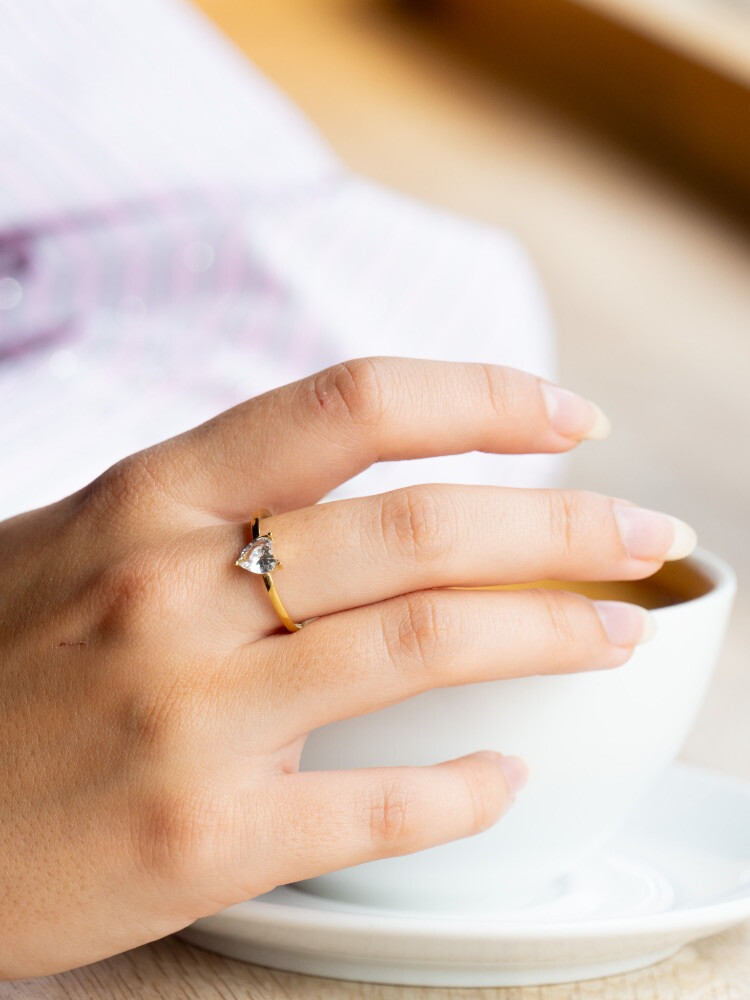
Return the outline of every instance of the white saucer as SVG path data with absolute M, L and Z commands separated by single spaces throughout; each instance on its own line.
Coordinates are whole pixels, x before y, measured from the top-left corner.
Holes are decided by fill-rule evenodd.
M 179 935 L 187 941 L 231 957 L 279 969 L 339 979 L 428 986 L 510 986 L 558 983 L 605 976 L 637 969 L 669 957 L 686 944 L 750 918 L 750 783 L 678 764 L 671 768 L 642 802 L 627 827 L 610 844 L 562 881 L 554 898 L 509 912 L 482 916 L 396 912 L 328 901 L 292 887 L 284 887 L 196 922 Z

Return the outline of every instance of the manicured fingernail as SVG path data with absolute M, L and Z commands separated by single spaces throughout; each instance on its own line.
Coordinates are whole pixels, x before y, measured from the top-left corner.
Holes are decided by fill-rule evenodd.
M 615 516 L 625 549 L 631 558 L 649 560 L 674 560 L 683 558 L 693 551 L 697 543 L 696 533 L 688 524 L 670 515 L 626 504 L 614 503 Z
M 577 440 L 599 440 L 608 437 L 611 428 L 610 421 L 596 404 L 568 390 L 547 382 L 540 382 L 541 388 L 551 426 L 560 435 Z
M 523 788 L 527 781 L 529 772 L 527 766 L 524 761 L 520 758 L 512 756 L 502 756 L 500 759 L 500 765 L 510 791 L 514 795 Z
M 634 646 L 646 641 L 656 633 L 656 621 L 653 615 L 639 606 L 617 601 L 594 601 L 593 604 L 601 621 L 608 638 L 611 643 L 618 646 Z

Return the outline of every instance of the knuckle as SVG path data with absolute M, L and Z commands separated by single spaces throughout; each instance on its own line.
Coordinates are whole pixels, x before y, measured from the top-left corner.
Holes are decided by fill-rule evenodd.
M 380 533 L 385 552 L 390 553 L 395 549 L 396 555 L 420 564 L 435 563 L 446 557 L 445 539 L 446 535 L 445 512 L 441 491 L 437 487 L 426 485 L 418 485 L 388 493 L 382 496 L 380 514 Z
M 547 517 L 551 539 L 556 548 L 566 554 L 573 552 L 575 548 L 582 521 L 583 509 L 583 502 L 582 495 L 574 491 L 546 491 L 547 506 Z
M 480 369 L 485 383 L 486 395 L 495 417 L 502 422 L 507 422 L 513 419 L 517 419 L 519 414 L 524 412 L 524 399 L 519 399 L 520 381 L 518 373 L 510 368 L 488 364 L 481 364 Z
M 389 778 L 383 780 L 382 788 L 375 794 L 370 803 L 370 816 L 369 821 L 371 842 L 376 856 L 385 856 L 408 853 L 416 849 L 418 832 L 417 801 L 415 792 L 405 777 Z
M 580 633 L 578 617 L 574 612 L 575 598 L 565 592 L 544 590 L 539 592 L 542 600 L 547 627 L 555 644 L 563 650 L 567 650 L 580 644 Z
M 163 494 L 163 489 L 157 472 L 154 451 L 150 450 L 129 456 L 114 464 L 83 490 L 79 496 L 79 505 L 89 513 L 107 518 L 117 515 L 119 519 L 126 511 L 151 511 Z
M 157 619 L 163 621 L 173 619 L 181 614 L 194 589 L 194 569 L 191 560 L 173 560 L 164 552 L 147 550 L 135 555 L 120 559 L 107 565 L 101 570 L 95 588 L 95 601 L 99 609 L 101 626 L 104 631 L 132 630 L 142 625 L 150 628 Z
M 346 361 L 325 370 L 314 376 L 311 383 L 314 403 L 318 411 L 327 414 L 334 420 L 367 428 L 376 426 L 381 422 L 384 412 L 384 372 L 381 360 L 374 358 L 363 358 Z
M 385 630 L 385 645 L 391 662 L 400 672 L 406 667 L 416 667 L 420 674 L 432 674 L 438 669 L 441 662 L 449 656 L 452 646 L 456 623 L 443 597 L 435 593 L 423 592 L 401 596 L 398 612 L 387 624 Z
M 181 885 L 216 866 L 217 855 L 222 839 L 226 836 L 230 806 L 222 794 L 206 786 L 187 786 L 162 780 L 147 794 L 142 795 L 135 804 L 131 827 L 132 848 L 138 867 L 150 880 L 163 885 Z
M 155 591 L 159 583 L 155 567 L 146 557 L 121 561 L 107 566 L 101 573 L 97 587 L 97 603 L 101 609 L 101 624 L 104 631 L 119 631 L 128 629 L 147 618 L 155 602 Z

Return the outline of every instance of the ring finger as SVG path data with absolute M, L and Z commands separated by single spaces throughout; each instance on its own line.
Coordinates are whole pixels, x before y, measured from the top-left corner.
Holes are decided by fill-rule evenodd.
M 570 581 L 636 579 L 651 575 L 665 560 L 683 557 L 695 546 L 693 530 L 676 518 L 595 493 L 580 491 L 529 490 L 479 486 L 421 485 L 371 497 L 331 502 L 263 519 L 260 531 L 273 534 L 276 555 L 284 564 L 274 571 L 273 579 L 290 616 L 299 621 L 381 601 L 400 594 L 427 588 L 522 583 L 551 577 Z M 227 610 L 245 637 L 250 622 L 256 634 L 278 629 L 279 621 L 260 580 L 256 586 L 232 564 L 245 540 L 239 525 L 208 529 L 208 558 L 217 571 L 216 612 L 226 616 Z

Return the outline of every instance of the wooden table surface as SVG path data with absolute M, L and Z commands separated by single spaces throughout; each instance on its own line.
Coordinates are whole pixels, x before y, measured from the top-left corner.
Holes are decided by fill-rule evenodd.
M 187 1000 L 746 1000 L 750 995 L 750 924 L 689 946 L 667 962 L 636 973 L 570 985 L 498 989 L 409 988 L 338 981 L 278 972 L 223 958 L 193 948 L 172 938 L 63 975 L 15 984 L 0 984 L 0 1000 Z
M 703 543 L 729 557 L 738 570 L 741 593 L 714 684 L 682 758 L 750 778 L 750 668 L 750 598 L 742 583 L 750 577 L 750 462 L 750 242 L 745 232 L 618 151 L 456 59 L 430 29 L 363 0 L 199 0 L 205 11 L 313 117 L 341 155 L 356 169 L 424 199 L 516 230 L 532 250 L 547 286 L 560 334 L 563 382 L 602 403 L 615 429 L 608 444 L 579 450 L 570 479 L 576 485 L 628 497 L 683 516 L 697 527 Z M 352 998 L 420 1000 L 429 997 L 516 1000 L 746 1000 L 750 997 L 750 924 L 688 947 L 671 960 L 641 972 L 576 985 L 502 990 L 431 990 L 352 984 L 272 972 L 211 955 L 169 939 L 64 975 L 29 982 L 0 984 L 1 1000 L 160 998 L 164 1000 L 258 1000 Z

